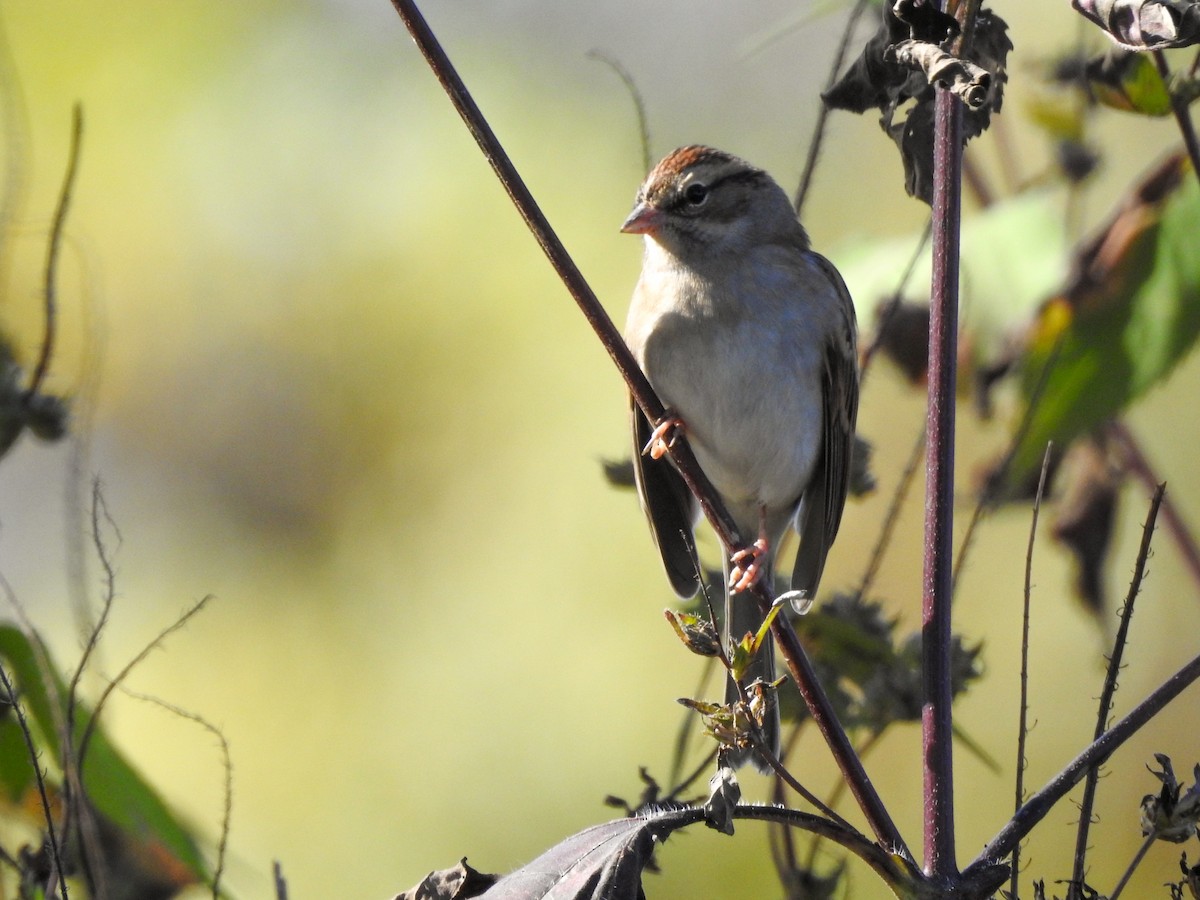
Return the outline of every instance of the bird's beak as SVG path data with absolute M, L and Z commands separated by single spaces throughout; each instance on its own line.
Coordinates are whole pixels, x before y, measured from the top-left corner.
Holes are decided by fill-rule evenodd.
M 620 228 L 620 232 L 632 234 L 654 234 L 661 226 L 665 220 L 665 215 L 661 210 L 645 202 L 639 202 Z

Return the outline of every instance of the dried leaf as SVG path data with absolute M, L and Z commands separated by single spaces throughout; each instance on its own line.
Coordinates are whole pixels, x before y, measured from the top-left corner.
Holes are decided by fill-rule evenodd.
M 914 385 L 923 385 L 926 379 L 928 362 L 929 304 L 907 301 L 897 297 L 878 308 L 877 329 L 874 343 L 887 359 L 896 365 L 907 380 Z
M 679 613 L 666 608 L 664 615 L 681 641 L 694 653 L 703 656 L 714 657 L 719 655 L 720 645 L 719 638 L 711 621 L 707 618 L 688 613 Z
M 885 58 L 908 68 L 921 71 L 929 84 L 938 84 L 954 93 L 972 110 L 979 109 L 988 101 L 992 76 L 987 71 L 969 61 L 952 56 L 937 45 L 921 41 L 907 40 L 886 48 Z
M 915 27 L 900 18 L 889 4 L 884 4 L 880 26 L 842 78 L 822 98 L 829 107 L 861 113 L 873 107 L 881 110 L 881 125 L 900 149 L 905 171 L 906 191 L 930 204 L 932 197 L 932 130 L 935 89 L 926 75 L 927 69 L 946 75 L 969 72 L 987 74 L 988 88 L 983 94 L 969 87 L 972 82 L 985 80 L 976 75 L 967 75 L 963 89 L 979 106 L 967 108 L 963 128 L 964 141 L 981 133 L 988 126 L 991 112 L 1001 108 L 1008 50 L 1012 48 L 1004 21 L 989 10 L 981 10 L 977 15 L 969 59 L 954 59 L 932 46 L 946 37 L 939 20 L 929 26 L 930 33 L 924 33 L 923 20 Z M 901 58 L 928 64 L 916 71 L 901 63 Z M 904 12 L 911 12 L 913 4 L 896 4 Z M 924 42 L 928 47 L 918 48 L 911 41 Z M 898 45 L 906 48 L 897 54 Z
M 457 865 L 449 869 L 433 872 L 428 875 L 416 886 L 395 896 L 394 900 L 466 900 L 483 895 L 496 881 L 498 876 L 480 873 L 467 864 L 464 856 Z
M 1200 820 L 1200 764 L 1194 768 L 1195 783 L 1184 792 L 1182 784 L 1176 778 L 1170 758 L 1164 754 L 1156 753 L 1155 758 L 1161 767 L 1161 771 L 1149 770 L 1163 784 L 1158 795 L 1146 795 L 1141 802 L 1141 826 L 1143 835 L 1175 843 L 1182 843 L 1196 833 Z
M 733 769 L 728 766 L 720 766 L 709 782 L 709 795 L 703 807 L 706 826 L 727 835 L 734 835 L 733 814 L 741 798 L 741 789 Z
M 1101 613 L 1106 607 L 1103 575 L 1114 529 L 1122 473 L 1110 460 L 1106 443 L 1101 436 L 1093 436 L 1074 443 L 1063 458 L 1062 469 L 1066 482 L 1052 528 L 1052 537 L 1067 547 L 1076 563 L 1076 590 L 1087 609 L 1094 615 Z
M 1118 44 L 1132 50 L 1160 49 L 1189 46 L 1200 40 L 1200 3 L 1195 0 L 1072 0 L 1072 5 L 1086 17 L 1101 27 Z
M 671 809 L 644 816 L 616 820 L 588 828 L 564 840 L 521 868 L 500 878 L 484 895 L 489 900 L 642 900 L 644 896 L 641 882 L 643 870 L 652 862 L 654 849 L 676 830 L 697 822 L 700 814 L 691 809 Z

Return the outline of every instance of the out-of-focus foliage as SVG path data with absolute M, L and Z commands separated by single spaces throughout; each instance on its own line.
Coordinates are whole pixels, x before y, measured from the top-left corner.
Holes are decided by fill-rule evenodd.
M 1192 349 L 1200 332 L 1200 244 L 1195 239 L 1200 223 L 1200 188 L 1187 160 L 1173 155 L 1138 182 L 1117 212 L 1098 234 L 1076 250 L 1071 278 L 1060 293 L 1048 300 L 1033 322 L 1021 368 L 1022 394 L 1032 408 L 1027 428 L 1014 456 L 1009 473 L 1010 483 L 1021 483 L 1039 466 L 1048 440 L 1062 446 L 1123 410 L 1172 371 Z
M 53 778 L 48 774 L 60 851 L 67 874 L 101 880 L 113 900 L 174 896 L 181 888 L 207 880 L 208 869 L 193 835 L 155 790 L 111 743 L 102 729 L 93 723 L 91 710 L 76 698 L 73 715 L 68 716 L 71 697 L 67 683 L 43 647 L 37 646 L 13 625 L 0 625 L 0 657 L 18 696 L 7 699 L 7 713 L 0 721 L 0 777 L 8 810 L 30 817 L 31 824 L 44 826 L 44 810 L 37 804 L 38 788 L 33 767 L 49 759 L 58 763 Z M 5 848 L 10 859 L 29 858 L 35 871 L 26 874 L 25 881 L 54 874 L 49 844 L 44 842 L 27 857 L 14 847 Z M 12 706 L 14 699 L 26 712 L 35 743 L 31 753 Z M 76 727 L 69 751 L 60 738 L 69 717 Z M 83 791 L 63 780 L 64 766 L 77 770 Z M 91 729 L 86 747 L 81 747 L 81 737 Z

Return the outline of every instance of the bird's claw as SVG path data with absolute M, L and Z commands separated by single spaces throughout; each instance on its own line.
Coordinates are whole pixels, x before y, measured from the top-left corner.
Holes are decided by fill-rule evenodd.
M 762 573 L 760 562 L 761 558 L 767 553 L 768 547 L 766 539 L 760 537 L 752 546 L 734 553 L 731 557 L 734 566 L 730 573 L 730 582 L 729 589 L 731 593 L 738 593 L 752 587 L 758 580 Z
M 684 429 L 684 421 L 675 414 L 667 414 L 656 426 L 642 451 L 642 455 L 648 455 L 654 460 L 660 459 L 667 454 L 669 450 L 674 444 L 677 434 Z

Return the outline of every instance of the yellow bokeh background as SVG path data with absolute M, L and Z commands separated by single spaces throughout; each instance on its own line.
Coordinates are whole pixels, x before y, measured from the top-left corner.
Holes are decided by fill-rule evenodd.
M 130 684 L 216 722 L 232 744 L 235 789 L 228 888 L 238 897 L 271 896 L 270 862 L 279 860 L 295 897 L 387 897 L 465 855 L 483 871 L 508 871 L 580 828 L 612 816 L 605 794 L 638 795 L 637 765 L 664 776 L 680 714 L 675 698 L 693 693 L 700 665 L 675 642 L 659 613 L 671 600 L 633 496 L 606 486 L 599 462 L 626 454 L 625 393 L 610 363 L 528 234 L 386 2 L 86 3 L 0 3 L 15 81 L 2 100 L 19 118 L 5 134 L 19 207 L 7 230 L 8 269 L 0 321 L 29 365 L 41 338 L 41 268 L 76 100 L 86 115 L 83 157 L 60 278 L 60 341 L 49 389 L 76 397 L 74 443 L 23 441 L 0 464 L 0 570 L 67 666 L 80 652 L 72 596 L 99 597 L 98 569 L 83 541 L 78 499 L 97 475 L 116 525 L 117 605 L 98 657 L 111 675 L 194 599 L 213 593 L 214 604 L 132 674 Z M 619 323 L 640 264 L 637 241 L 617 232 L 643 171 L 631 105 L 616 76 L 585 53 L 597 47 L 626 64 L 647 99 L 655 153 L 699 139 L 741 153 L 794 183 L 839 23 L 823 15 L 776 34 L 794 5 L 529 3 L 426 5 L 429 19 L 592 286 Z M 1000 762 L 996 773 L 960 748 L 957 757 L 959 859 L 968 862 L 1011 812 L 1020 599 L 1029 510 L 1010 509 L 987 519 L 962 584 L 957 627 L 984 646 L 988 676 L 958 707 L 960 725 Z M 1070 567 L 1044 538 L 1036 551 L 1029 786 L 1038 787 L 1090 739 L 1106 634 L 1070 598 Z M 872 117 L 835 116 L 806 221 L 816 245 L 834 258 L 920 229 L 925 211 L 903 195 L 900 165 Z M 222 803 L 219 755 L 208 734 L 149 705 L 117 697 L 106 720 L 114 739 L 207 841 L 215 837 Z M 1156 786 L 1142 766 L 1159 750 L 1186 772 L 1197 759 L 1195 689 L 1115 757 L 1101 786 L 1091 881 L 1110 887 L 1137 846 L 1136 803 Z M 850 507 L 825 586 L 855 583 L 923 417 L 924 399 L 880 364 L 862 401 L 861 430 L 876 445 L 879 493 Z M 1121 713 L 1196 652 L 1196 591 L 1161 533 L 1117 701 Z M 778 896 L 761 826 L 744 824 L 734 840 L 696 831 L 670 841 L 646 890 L 655 898 Z M 1200 522 L 1193 453 L 1200 427 L 1190 413 L 1200 370 L 1192 360 L 1131 414 L 1183 513 Z M 1012 136 L 1030 178 L 1046 166 L 1047 148 L 1017 117 L 1033 64 L 1074 35 L 1075 13 L 1026 0 L 1001 11 L 1013 25 Z M 897 727 L 865 761 L 913 849 L 920 852 L 920 734 Z M 877 588 L 889 611 L 914 628 L 919 603 L 921 526 L 918 483 Z M 1169 125 L 1117 118 L 1102 137 L 1118 150 L 1089 202 L 1098 216 L 1144 163 L 1139 154 L 1174 141 Z M 1076 808 L 1065 803 L 1036 831 L 1025 859 L 1040 878 L 1066 878 Z M 981 425 L 963 410 L 960 520 L 966 521 L 973 470 L 1004 442 L 1005 421 Z M 1123 595 L 1146 498 L 1130 486 L 1108 568 L 1110 594 Z M 819 738 L 807 734 L 795 770 L 819 794 L 836 780 Z M 1135 886 L 1148 896 L 1175 873 L 1176 847 L 1154 847 Z M 864 867 L 851 866 L 851 897 L 886 895 Z M 859 296 L 864 325 L 875 299 Z

